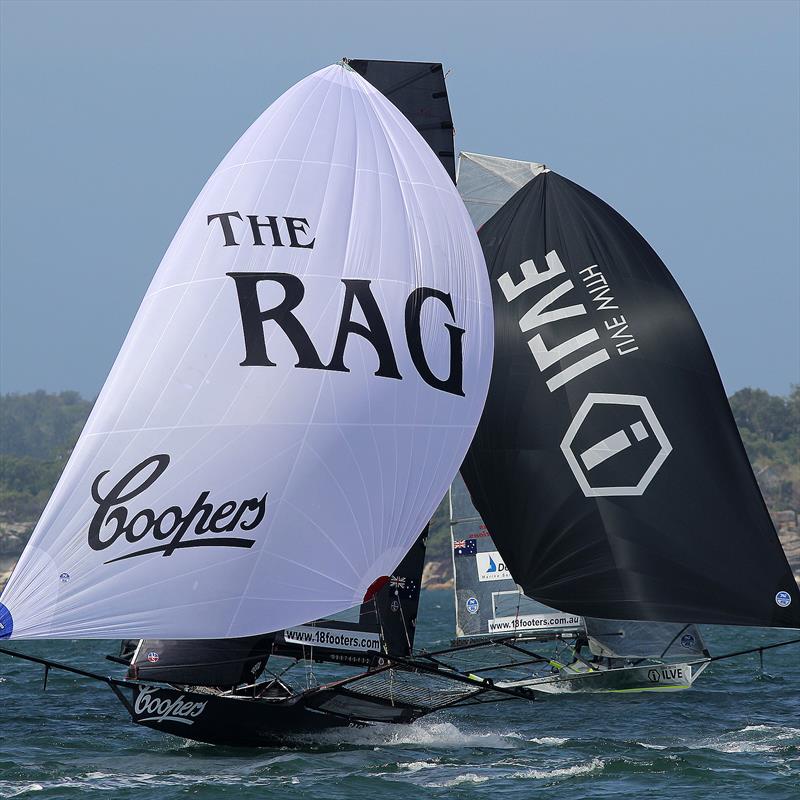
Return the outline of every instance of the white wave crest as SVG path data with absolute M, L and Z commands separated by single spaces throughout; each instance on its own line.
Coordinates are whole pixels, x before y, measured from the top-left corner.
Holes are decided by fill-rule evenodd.
M 368 727 L 339 730 L 335 733 L 314 734 L 313 738 L 315 742 L 368 746 L 404 746 L 409 745 L 430 748 L 477 747 L 482 748 L 511 749 L 519 745 L 515 742 L 523 739 L 517 732 L 504 732 L 480 730 L 467 731 L 449 722 L 434 722 L 423 719 L 408 725 L 398 726 L 387 724 L 376 724 Z
M 9 793 L 3 796 L 10 798 L 20 796 L 29 792 L 33 792 L 42 791 L 44 787 L 40 784 L 36 783 L 32 783 L 11 790 Z
M 790 747 L 800 747 L 800 728 L 786 726 L 758 724 L 746 726 L 742 729 L 707 738 L 688 744 L 689 749 L 709 749 L 725 753 L 757 753 L 778 751 Z
M 411 772 L 417 772 L 426 769 L 436 768 L 438 765 L 438 759 L 434 759 L 433 761 L 417 761 L 399 764 L 398 766 Z
M 456 786 L 467 783 L 477 784 L 485 782 L 489 780 L 489 775 L 479 775 L 475 773 L 467 773 L 457 776 L 451 779 L 439 782 L 431 782 L 424 785 L 431 788 L 447 788 Z
M 533 768 L 513 773 L 507 777 L 513 778 L 532 779 L 547 779 L 579 776 L 603 770 L 605 765 L 603 761 L 598 758 L 594 758 L 590 763 L 578 764 L 568 767 L 560 767 L 547 770 L 533 769 Z
M 570 740 L 565 737 L 537 737 L 535 738 L 530 738 L 526 740 L 532 743 L 550 746 L 559 746 L 566 743 Z

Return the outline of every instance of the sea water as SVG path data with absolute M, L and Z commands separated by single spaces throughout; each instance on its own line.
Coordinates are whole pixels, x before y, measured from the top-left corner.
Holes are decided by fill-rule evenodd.
M 0 797 L 45 798 L 303 798 L 375 800 L 406 798 L 545 798 L 664 798 L 800 798 L 800 645 L 766 652 L 762 672 L 757 654 L 712 664 L 691 690 L 670 694 L 575 695 L 544 696 L 532 704 L 514 701 L 434 714 L 410 726 L 383 726 L 335 731 L 284 747 L 242 750 L 192 743 L 131 724 L 124 709 L 105 685 L 52 671 L 47 692 L 42 693 L 42 667 L 0 655 Z M 91 642 L 16 643 L 15 647 L 109 674 L 122 670 L 102 659 L 117 643 Z M 453 628 L 452 594 L 444 591 L 423 592 L 417 643 L 447 645 Z M 797 632 L 717 628 L 702 628 L 715 655 L 797 637 Z

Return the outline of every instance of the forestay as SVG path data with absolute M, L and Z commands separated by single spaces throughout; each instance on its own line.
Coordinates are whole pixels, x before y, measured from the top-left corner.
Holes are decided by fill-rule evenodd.
M 391 102 L 350 69 L 334 65 L 290 88 L 253 124 L 218 167 L 187 214 L 153 280 L 95 408 L 47 507 L 2 596 L 3 637 L 214 638 L 245 636 L 289 627 L 356 605 L 376 578 L 390 573 L 424 527 L 466 452 L 484 401 L 491 362 L 493 326 L 485 266 L 472 225 L 451 180 L 426 143 Z

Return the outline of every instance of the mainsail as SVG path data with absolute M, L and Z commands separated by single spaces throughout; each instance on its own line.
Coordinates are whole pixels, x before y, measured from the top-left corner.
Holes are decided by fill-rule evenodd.
M 424 528 L 467 449 L 485 398 L 492 352 L 491 308 L 484 262 L 469 218 L 451 180 L 426 143 L 393 104 L 352 70 L 333 65 L 303 80 L 277 100 L 248 130 L 214 172 L 181 225 L 150 287 L 74 452 L 1 598 L 0 633 L 3 637 L 206 638 L 244 637 L 289 627 L 357 605 L 375 579 L 390 572 Z
M 607 658 L 662 659 L 708 656 L 708 651 L 699 628 L 693 624 L 684 625 L 679 623 L 606 620 L 588 617 L 585 622 L 590 650 L 593 654 Z
M 467 496 L 462 482 L 457 478 L 448 491 L 453 567 L 457 639 L 472 639 L 478 637 L 550 636 L 565 633 L 573 635 L 584 630 L 583 620 L 579 616 L 548 607 L 524 595 L 495 545 L 491 535 Z
M 473 153 L 461 152 L 458 164 L 458 188 L 475 227 L 479 230 L 517 191 L 534 177 L 547 169 L 544 164 Z
M 227 688 L 255 681 L 263 671 L 272 649 L 274 634 L 231 639 L 177 640 L 145 639 L 138 642 L 130 661 L 128 677 L 150 681 L 185 685 Z
M 709 348 L 685 297 L 653 249 L 619 214 L 585 189 L 550 171 L 541 171 L 524 184 L 479 230 L 489 272 L 495 313 L 495 355 L 490 391 L 478 431 L 461 470 L 473 499 L 513 575 L 526 594 L 550 606 L 603 618 L 793 627 L 800 626 L 800 594 L 751 471 Z

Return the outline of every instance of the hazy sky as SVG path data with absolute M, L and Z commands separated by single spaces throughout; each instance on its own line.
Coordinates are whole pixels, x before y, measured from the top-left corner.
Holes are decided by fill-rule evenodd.
M 451 72 L 447 81 L 460 149 L 540 161 L 597 193 L 630 220 L 661 255 L 687 295 L 707 335 L 728 391 L 750 385 L 785 394 L 800 378 L 800 10 L 798 2 L 624 3 L 336 2 L 17 2 L 2 0 L 0 125 L 2 132 L 0 391 L 77 389 L 90 398 L 98 392 L 161 256 L 197 193 L 224 154 L 265 107 L 297 80 L 343 56 L 442 61 Z

